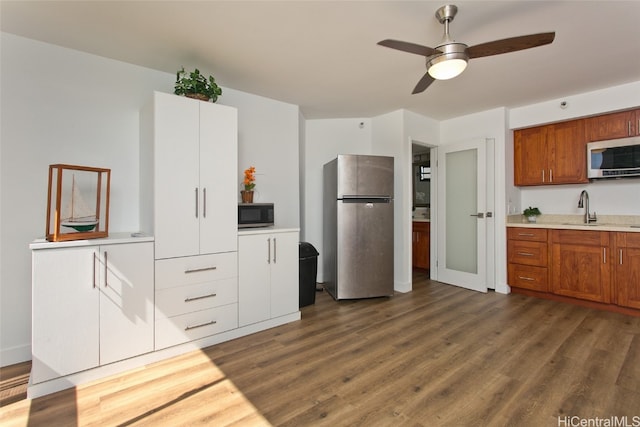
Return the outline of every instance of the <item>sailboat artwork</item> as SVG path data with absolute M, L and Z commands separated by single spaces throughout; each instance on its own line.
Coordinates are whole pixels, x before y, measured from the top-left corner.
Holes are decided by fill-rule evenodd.
M 87 239 L 108 238 L 109 214 L 110 184 L 111 169 L 64 164 L 49 165 L 49 180 L 47 202 L 46 240 L 53 242 Z
M 99 222 L 96 216 L 95 211 L 90 208 L 82 197 L 76 182 L 75 174 L 73 174 L 72 181 L 72 186 L 71 197 L 61 221 L 62 226 L 71 228 L 79 232 L 87 232 L 93 230 Z

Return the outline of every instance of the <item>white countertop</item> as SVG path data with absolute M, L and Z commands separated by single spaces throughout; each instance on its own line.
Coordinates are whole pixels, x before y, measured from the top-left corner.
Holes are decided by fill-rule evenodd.
M 298 232 L 301 230 L 298 228 L 286 228 L 264 227 L 258 227 L 254 228 L 246 228 L 237 230 L 239 236 L 245 235 L 266 234 L 276 233 L 291 232 Z
M 87 239 L 74 240 L 55 242 L 50 242 L 43 238 L 36 239 L 30 244 L 29 248 L 33 250 L 42 249 L 50 249 L 66 247 L 75 247 L 101 245 L 140 242 L 150 242 L 154 241 L 154 237 L 134 232 L 117 232 L 115 233 L 109 233 L 109 236 L 105 238 Z
M 521 215 L 510 215 L 507 219 L 507 227 L 543 228 L 552 229 L 568 229 L 598 231 L 633 232 L 640 232 L 640 216 L 632 215 L 600 215 L 595 223 L 585 224 L 583 215 L 540 215 L 535 223 L 528 222 L 528 220 Z
M 430 219 L 424 218 L 412 218 L 412 221 L 415 222 L 430 222 Z

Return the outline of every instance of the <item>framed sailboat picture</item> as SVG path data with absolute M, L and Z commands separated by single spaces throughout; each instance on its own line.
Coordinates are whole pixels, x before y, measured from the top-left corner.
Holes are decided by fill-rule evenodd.
M 48 204 L 47 213 L 46 235 L 47 241 L 63 241 L 108 237 L 110 182 L 110 169 L 62 164 L 54 164 L 49 166 Z

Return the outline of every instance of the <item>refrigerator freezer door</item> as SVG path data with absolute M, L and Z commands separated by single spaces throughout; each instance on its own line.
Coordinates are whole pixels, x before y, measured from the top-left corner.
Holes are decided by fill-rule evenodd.
M 362 202 L 351 200 L 337 203 L 337 278 L 334 298 L 339 299 L 367 298 L 393 295 L 393 268 L 394 260 L 393 245 L 393 201 L 388 199 L 381 199 L 377 202 L 370 201 Z
M 360 155 L 338 155 L 337 160 L 337 198 L 341 199 L 346 196 L 376 196 L 393 197 L 393 186 L 394 180 L 393 173 L 394 161 L 393 157 Z

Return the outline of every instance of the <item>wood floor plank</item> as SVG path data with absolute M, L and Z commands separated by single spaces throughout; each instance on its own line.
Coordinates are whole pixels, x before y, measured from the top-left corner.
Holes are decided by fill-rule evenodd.
M 47 396 L 32 400 L 21 398 L 0 408 L 1 426 L 49 426 L 54 419 L 57 425 L 189 426 L 196 425 L 239 426 L 531 426 L 558 425 L 558 416 L 588 417 L 640 416 L 640 319 L 521 295 L 483 294 L 429 280 L 422 274 L 415 274 L 413 292 L 384 298 L 335 302 L 326 292 L 316 293 L 316 304 L 302 308 L 301 320 Z M 26 367 L 11 373 L 19 384 Z M 13 384 L 1 370 L 3 384 Z

